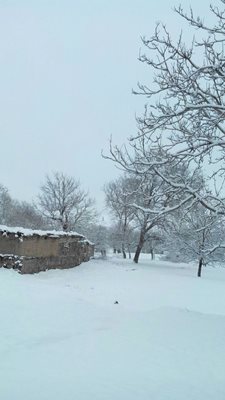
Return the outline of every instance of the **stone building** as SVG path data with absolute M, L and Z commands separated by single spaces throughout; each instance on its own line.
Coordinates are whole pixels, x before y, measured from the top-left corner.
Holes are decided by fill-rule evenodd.
M 30 273 L 34 273 L 50 269 L 54 269 L 58 268 L 62 269 L 74 267 L 81 264 L 81 263 L 89 260 L 94 253 L 94 245 L 83 236 L 75 232 L 44 231 L 19 228 L 11 228 L 0 225 L 0 267 L 11 268 L 15 269 L 23 274 Z

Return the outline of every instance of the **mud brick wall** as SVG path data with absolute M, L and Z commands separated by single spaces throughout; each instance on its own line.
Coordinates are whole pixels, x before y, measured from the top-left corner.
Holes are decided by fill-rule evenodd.
M 94 255 L 94 246 L 82 236 L 77 234 L 65 235 L 60 234 L 59 236 L 50 234 L 42 235 L 35 234 L 26 236 L 20 232 L 0 232 L 0 267 L 11 268 L 18 269 L 22 274 L 32 273 L 58 268 L 62 269 L 74 267 L 81 264 L 82 262 L 87 261 Z

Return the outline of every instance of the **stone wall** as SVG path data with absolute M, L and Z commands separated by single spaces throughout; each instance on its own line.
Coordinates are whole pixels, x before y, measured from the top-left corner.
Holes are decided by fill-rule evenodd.
M 50 231 L 51 232 L 39 231 L 31 231 L 27 232 L 23 229 L 17 230 L 13 228 L 8 228 L 4 227 L 4 229 L 0 227 L 0 267 L 11 268 L 18 269 L 22 274 L 39 272 L 45 270 L 58 268 L 62 269 L 74 267 L 90 259 L 94 254 L 94 246 L 87 240 L 83 236 L 76 233 L 69 233 Z
M 8 255 L 2 255 L 1 253 L 0 258 L 0 267 L 4 267 L 4 268 L 20 270 L 22 268 L 23 262 L 23 258 L 18 256 Z

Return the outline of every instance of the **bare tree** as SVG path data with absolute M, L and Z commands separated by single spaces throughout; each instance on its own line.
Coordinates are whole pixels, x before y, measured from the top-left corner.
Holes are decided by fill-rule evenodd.
M 202 39 L 193 38 L 190 46 L 185 44 L 181 34 L 177 42 L 173 40 L 165 25 L 157 24 L 154 35 L 150 39 L 143 37 L 142 42 L 145 49 L 138 58 L 152 70 L 155 79 L 149 84 L 139 84 L 135 93 L 143 96 L 148 100 L 143 115 L 138 118 L 139 132 L 129 140 L 129 145 L 122 152 L 119 148 L 111 146 L 111 158 L 128 170 L 135 170 L 140 174 L 149 173 L 156 174 L 169 185 L 173 193 L 182 191 L 184 196 L 177 196 L 177 202 L 173 206 L 180 206 L 201 203 L 207 210 L 225 215 L 225 195 L 224 191 L 225 171 L 225 104 L 224 100 L 225 88 L 225 16 L 223 7 L 225 0 L 219 0 L 222 8 L 209 6 L 216 24 L 209 26 L 200 18 L 195 17 L 192 9 L 189 14 L 185 13 L 181 7 L 175 9 L 176 13 L 186 22 L 206 37 Z M 207 174 L 209 190 L 200 192 L 193 179 L 188 175 L 183 177 L 177 167 L 181 164 L 196 172 L 195 177 L 207 164 Z M 159 157 L 152 157 L 157 152 Z
M 87 192 L 83 191 L 81 188 L 80 182 L 60 172 L 56 172 L 51 176 L 46 176 L 45 182 L 41 187 L 41 192 L 38 198 L 40 208 L 45 216 L 56 223 L 58 225 L 64 230 L 74 229 L 79 224 L 88 217 L 90 220 L 94 212 L 93 206 L 94 202 L 89 196 Z
M 138 189 L 138 182 L 133 177 L 127 176 L 122 176 L 115 180 L 110 182 L 104 186 L 104 190 L 106 198 L 106 205 L 110 210 L 114 218 L 116 218 L 116 224 L 114 224 L 114 234 L 116 229 L 117 243 L 119 238 L 122 251 L 123 258 L 126 258 L 126 251 L 129 250 L 129 238 L 131 231 L 131 225 L 134 218 L 134 209 L 132 205 L 134 198 L 134 194 Z
M 224 190 L 225 174 L 225 104 L 224 100 L 225 88 L 225 14 L 223 8 L 225 0 L 219 0 L 222 7 L 209 7 L 215 19 L 215 24 L 211 26 L 206 25 L 202 19 L 194 16 L 192 9 L 189 14 L 185 13 L 181 7 L 175 9 L 179 16 L 190 25 L 205 35 L 203 39 L 194 38 L 190 46 L 184 43 L 182 34 L 175 43 L 165 25 L 157 24 L 154 35 L 149 39 L 141 39 L 147 52 L 140 54 L 140 61 L 153 70 L 154 80 L 149 85 L 139 84 L 138 90 L 134 92 L 147 98 L 147 103 L 143 115 L 137 119 L 139 128 L 138 133 L 129 139 L 128 145 L 121 148 L 110 143 L 110 155 L 104 157 L 110 159 L 129 173 L 135 173 L 147 182 L 146 176 L 150 182 L 153 176 L 157 176 L 161 182 L 164 182 L 161 199 L 167 197 L 166 201 L 138 208 L 149 215 L 153 221 L 161 216 L 169 216 L 178 211 L 187 216 L 186 224 L 191 227 L 193 214 L 191 210 L 201 210 L 195 217 L 202 228 L 196 228 L 196 236 L 193 243 L 202 243 L 198 246 L 199 258 L 199 267 L 198 274 L 201 275 L 202 264 L 208 256 L 213 254 L 224 246 L 222 242 L 215 243 L 211 249 L 206 244 L 208 238 L 215 238 L 215 226 L 221 224 L 223 219 L 217 217 L 225 215 L 225 194 Z
M 225 174 L 224 158 L 225 154 L 225 104 L 224 100 L 225 86 L 225 55 L 224 51 L 225 37 L 225 29 L 224 0 L 220 0 L 221 8 L 211 5 L 210 9 L 215 21 L 213 26 L 205 24 L 203 19 L 194 16 L 192 9 L 189 14 L 184 12 L 181 6 L 175 9 L 179 16 L 190 25 L 204 34 L 205 38 L 199 40 L 194 38 L 191 45 L 187 47 L 181 34 L 177 43 L 173 41 L 170 34 L 164 25 L 157 24 L 154 35 L 149 39 L 145 38 L 141 39 L 147 52 L 140 55 L 140 61 L 148 65 L 154 72 L 155 78 L 151 85 L 139 84 L 139 89 L 136 93 L 142 94 L 148 98 L 148 104 L 143 115 L 138 119 L 140 130 L 139 138 L 146 137 L 151 150 L 155 148 L 164 150 L 164 158 L 161 163 L 172 163 L 185 162 L 192 166 L 210 164 L 211 170 L 209 178 L 215 182 L 213 193 L 206 193 L 202 197 L 187 183 L 182 184 L 185 191 L 209 210 L 225 214 L 225 200 L 223 189 Z M 161 165 L 155 163 L 152 167 L 161 177 L 169 181 L 174 188 L 177 184 L 176 175 L 168 178 L 167 174 L 162 174 Z
M 208 210 L 200 205 L 195 204 L 188 213 L 182 213 L 180 209 L 171 226 L 170 234 L 166 244 L 169 245 L 170 251 L 177 253 L 186 261 L 198 261 L 198 267 L 197 276 L 201 277 L 203 265 L 217 261 L 224 261 L 224 244 L 225 224 L 224 219 L 219 215 Z

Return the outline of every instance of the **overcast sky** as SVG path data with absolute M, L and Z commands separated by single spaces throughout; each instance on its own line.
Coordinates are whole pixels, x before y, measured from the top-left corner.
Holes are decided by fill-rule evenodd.
M 151 74 L 137 59 L 141 44 L 140 35 L 150 36 L 153 32 L 156 21 L 164 21 L 175 36 L 182 27 L 183 21 L 172 11 L 173 5 L 180 3 L 169 0 L 26 0 L 0 0 L 0 107 L 1 163 L 0 182 L 8 188 L 12 196 L 21 200 L 34 200 L 46 173 L 53 171 L 61 171 L 80 180 L 85 189 L 89 189 L 90 195 L 96 198 L 100 207 L 103 203 L 102 187 L 104 183 L 116 177 L 118 173 L 112 163 L 101 158 L 101 149 L 107 151 L 110 134 L 116 144 L 123 144 L 128 136 L 137 132 L 135 114 L 143 111 L 144 99 L 131 93 L 137 82 L 151 82 Z M 181 0 L 182 5 L 187 8 L 191 4 L 200 14 L 205 12 L 209 3 L 207 0 L 190 1 Z

